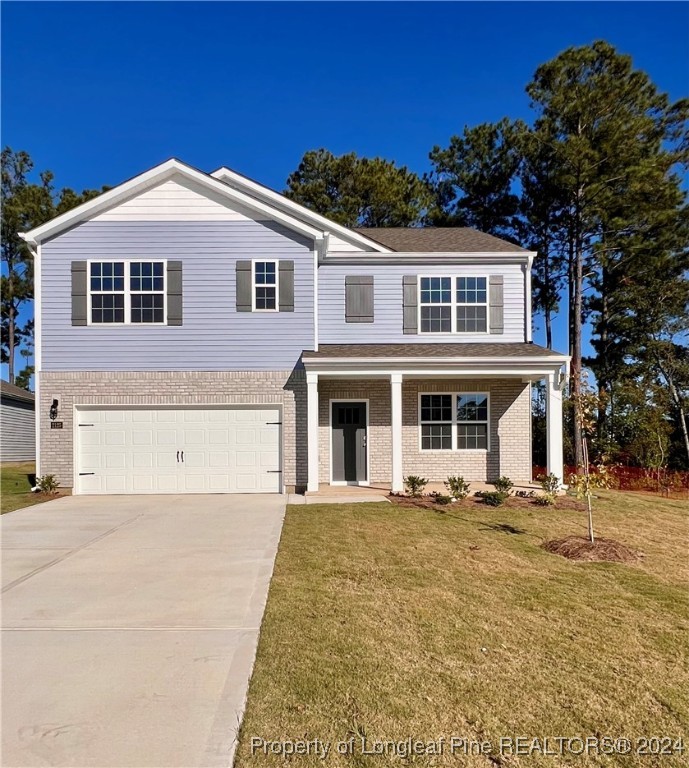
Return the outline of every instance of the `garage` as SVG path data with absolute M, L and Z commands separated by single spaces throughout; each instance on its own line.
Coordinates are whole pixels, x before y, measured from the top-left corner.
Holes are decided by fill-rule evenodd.
M 278 406 L 252 407 L 180 407 L 99 408 L 77 407 L 75 414 L 75 489 L 79 494 L 97 494 L 274 493 L 282 493 L 281 454 L 281 412 Z

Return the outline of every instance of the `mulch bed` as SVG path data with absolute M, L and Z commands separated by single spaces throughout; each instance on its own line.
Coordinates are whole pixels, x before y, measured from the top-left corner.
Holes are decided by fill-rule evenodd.
M 556 554 L 571 560 L 584 561 L 633 562 L 644 556 L 630 549 L 616 540 L 601 538 L 596 538 L 593 544 L 587 537 L 570 536 L 565 538 L 545 542 L 542 546 L 549 552 Z
M 435 510 L 454 509 L 476 505 L 480 505 L 482 510 L 497 510 L 513 508 L 527 508 L 533 510 L 545 510 L 549 509 L 581 511 L 585 508 L 583 502 L 568 496 L 558 496 L 554 507 L 542 507 L 536 504 L 533 498 L 510 496 L 501 507 L 490 507 L 484 504 L 481 497 L 470 496 L 463 500 L 443 505 L 435 501 L 433 497 L 427 494 L 419 497 L 412 497 L 401 494 L 389 494 L 387 498 L 394 504 Z

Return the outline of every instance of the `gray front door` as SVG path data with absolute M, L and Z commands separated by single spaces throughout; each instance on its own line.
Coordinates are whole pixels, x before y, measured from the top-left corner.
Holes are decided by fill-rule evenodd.
M 332 481 L 354 483 L 367 481 L 367 418 L 365 402 L 332 402 Z

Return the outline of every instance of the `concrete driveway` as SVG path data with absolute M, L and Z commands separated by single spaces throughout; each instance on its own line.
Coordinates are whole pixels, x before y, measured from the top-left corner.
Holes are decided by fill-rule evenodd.
M 284 497 L 263 495 L 68 497 L 2 516 L 2 756 L 2 766 L 138 767 L 230 766 L 253 661 L 284 514 Z

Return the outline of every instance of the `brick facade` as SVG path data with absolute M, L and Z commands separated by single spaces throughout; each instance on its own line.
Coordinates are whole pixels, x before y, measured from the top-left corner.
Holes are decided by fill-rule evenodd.
M 284 483 L 288 488 L 305 486 L 307 474 L 306 433 L 306 386 L 304 374 L 300 371 L 265 372 L 41 372 L 39 380 L 39 400 L 41 473 L 54 473 L 63 487 L 73 487 L 73 418 L 75 405 L 108 405 L 131 406 L 227 404 L 280 404 L 283 409 L 283 459 Z M 63 422 L 63 430 L 50 429 L 49 408 L 53 397 L 59 400 L 58 420 Z
M 305 377 L 302 371 L 277 371 L 273 372 L 41 372 L 39 380 L 39 400 L 37 408 L 41 422 L 41 473 L 54 473 L 63 487 L 73 487 L 73 418 L 75 405 L 108 405 L 131 406 L 227 404 L 280 404 L 283 409 L 283 460 L 284 482 L 288 489 L 305 487 L 307 479 L 307 414 Z M 403 382 L 403 474 L 420 474 L 432 481 L 442 481 L 450 474 L 460 474 L 470 481 L 486 481 L 505 474 L 516 481 L 529 479 L 531 470 L 530 427 L 530 387 L 517 380 L 498 380 L 470 381 L 448 380 L 411 380 Z M 418 396 L 420 392 L 485 391 L 490 392 L 490 452 L 422 452 L 419 447 Z M 319 380 L 319 482 L 330 482 L 330 400 L 360 399 L 369 401 L 369 423 L 368 442 L 371 483 L 390 483 L 391 469 L 390 382 L 382 379 Z M 53 397 L 59 400 L 59 421 L 63 422 L 63 430 L 51 430 L 48 410 Z
M 403 382 L 403 474 L 421 474 L 431 481 L 443 481 L 451 474 L 462 475 L 468 481 L 491 481 L 504 474 L 521 482 L 531 477 L 531 420 L 530 387 L 518 380 L 448 380 L 411 380 Z M 445 451 L 429 452 L 420 450 L 418 408 L 419 392 L 462 392 L 488 392 L 490 401 L 490 451 L 462 452 Z M 370 479 L 372 483 L 389 483 L 391 478 L 390 383 L 384 379 L 319 380 L 319 483 L 330 482 L 330 400 L 369 400 L 369 423 L 368 446 L 370 454 Z

